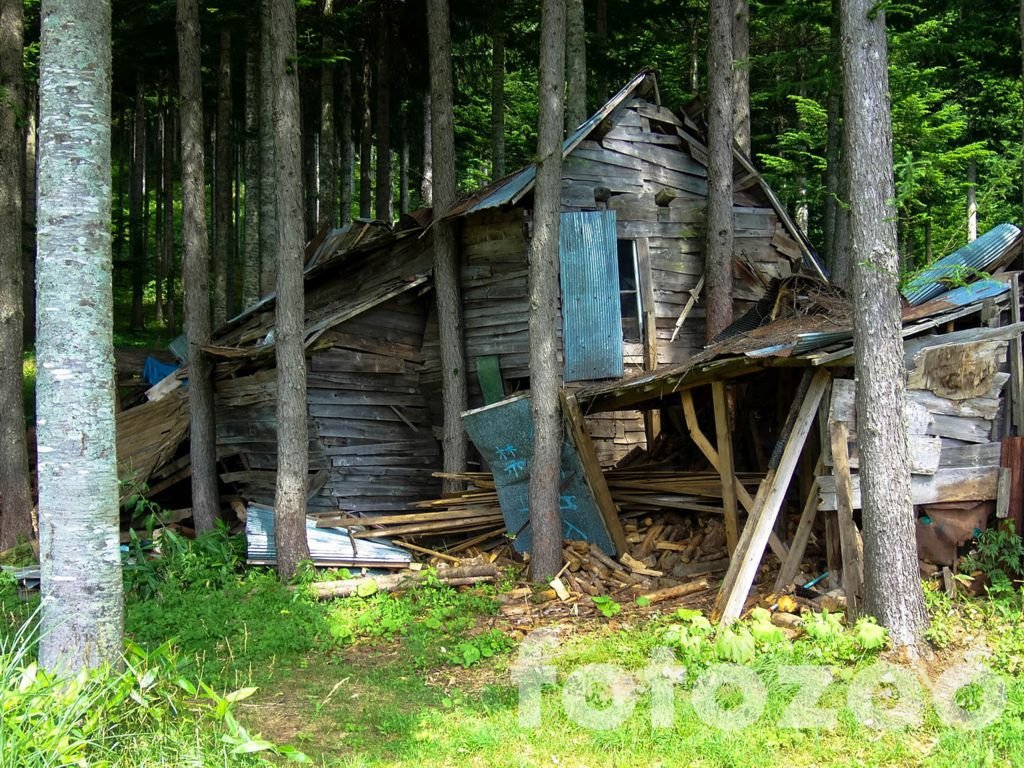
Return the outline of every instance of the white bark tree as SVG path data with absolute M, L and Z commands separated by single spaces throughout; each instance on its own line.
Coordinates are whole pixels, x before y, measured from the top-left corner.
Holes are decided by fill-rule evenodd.
M 116 457 L 112 309 L 111 196 L 111 20 L 109 0 L 44 0 L 41 9 L 39 157 L 38 162 L 38 268 L 37 405 L 41 592 L 40 662 L 46 668 L 69 672 L 106 663 L 120 664 L 123 630 L 123 599 L 118 519 L 119 496 Z
M 888 629 L 894 646 L 913 650 L 919 643 L 927 621 L 918 566 L 905 417 L 905 376 L 898 287 L 899 267 L 892 154 L 892 132 L 888 87 L 885 13 L 874 0 L 845 0 L 842 5 L 845 123 L 850 203 L 850 229 L 853 271 L 854 347 L 857 376 L 856 399 L 865 558 L 865 607 Z

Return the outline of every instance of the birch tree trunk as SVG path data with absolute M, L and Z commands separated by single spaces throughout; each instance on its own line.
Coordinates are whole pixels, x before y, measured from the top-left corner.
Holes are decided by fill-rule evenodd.
M 0 0 L 0 168 L 6 169 L 0 175 L 0 276 L 0 361 L 4 361 L 0 371 L 0 464 L 0 552 L 32 537 L 31 511 L 32 505 L 24 410 L 22 357 L 24 334 L 23 257 L 22 246 L 22 199 L 23 135 L 17 119 L 25 105 L 23 81 L 23 0 Z
M 196 530 L 201 533 L 212 530 L 220 515 L 218 477 L 216 465 L 216 441 L 213 376 L 213 365 L 202 348 L 209 342 L 211 331 L 209 280 L 210 265 L 205 204 L 203 109 L 200 74 L 201 56 L 199 20 L 197 0 L 177 0 L 177 27 L 179 70 L 179 105 L 180 115 L 183 236 L 182 249 L 182 280 L 184 295 L 184 327 L 188 342 L 190 429 L 192 507 Z
M 260 0 L 260 40 L 259 49 L 260 63 L 259 90 L 260 106 L 259 123 L 260 167 L 259 197 L 260 203 L 259 226 L 260 274 L 260 294 L 265 295 L 276 289 L 278 256 L 277 248 L 278 228 L 278 216 L 276 207 L 273 109 L 269 83 L 272 56 L 269 0 Z
M 710 341 L 732 323 L 732 271 L 734 230 L 733 219 L 733 129 L 732 10 L 733 0 L 709 0 L 708 88 L 708 184 L 706 262 L 707 305 L 706 310 L 706 339 Z
M 392 164 L 391 157 L 390 114 L 391 94 L 390 71 L 390 29 L 391 19 L 390 8 L 386 1 L 381 3 L 378 17 L 376 103 L 376 131 L 377 139 L 376 166 L 375 213 L 377 219 L 388 222 L 393 220 Z
M 337 219 L 337 195 L 338 173 L 336 159 L 337 141 L 335 133 L 335 101 L 334 97 L 335 83 L 335 66 L 331 58 L 334 54 L 333 45 L 333 38 L 330 32 L 331 17 L 333 13 L 333 0 L 323 0 L 322 12 L 325 29 L 322 46 L 323 62 L 321 68 L 320 130 L 319 147 L 319 195 L 319 220 L 335 227 Z
M 223 27 L 219 34 L 219 50 L 217 84 L 218 90 L 215 126 L 214 230 L 213 271 L 213 305 L 212 328 L 219 328 L 226 320 L 228 309 L 228 267 L 232 253 L 232 148 L 232 120 L 233 110 L 231 82 L 231 28 Z
M 459 256 L 452 222 L 443 218 L 456 200 L 456 193 L 451 54 L 448 0 L 427 0 L 427 13 L 430 63 L 433 188 L 433 211 L 434 279 L 440 342 L 442 387 L 443 433 L 442 437 L 443 467 L 446 473 L 465 472 L 467 446 L 460 416 L 467 406 L 466 372 L 459 273 Z M 442 486 L 445 493 L 457 491 L 461 484 L 445 479 Z
M 433 157 L 432 138 L 433 134 L 431 96 L 429 91 L 424 95 L 423 102 L 424 123 L 423 138 L 423 149 L 424 147 L 422 166 L 423 166 L 420 189 L 422 205 L 428 208 L 433 206 Z
M 530 246 L 529 291 L 530 302 L 529 335 L 531 382 L 531 412 L 534 429 L 533 463 L 530 469 L 530 524 L 532 532 L 531 577 L 536 583 L 551 578 L 562 565 L 562 530 L 559 500 L 560 464 L 562 440 L 562 420 L 559 403 L 560 373 L 557 361 L 557 318 L 562 148 L 564 59 L 566 30 L 566 6 L 562 0 L 543 0 L 541 24 L 539 111 L 536 183 L 534 195 L 534 231 Z
M 567 0 L 565 15 L 565 41 L 566 49 L 565 72 L 566 85 L 565 116 L 566 133 L 571 133 L 587 119 L 586 101 L 587 91 L 586 47 L 585 18 L 583 0 Z
M 260 178 L 259 105 L 259 51 L 257 26 L 256 30 L 250 29 L 245 61 L 244 164 L 244 242 L 243 265 L 243 309 L 253 305 L 260 296 Z
M 973 157 L 968 161 L 967 174 L 967 241 L 972 242 L 977 239 L 978 235 L 977 181 L 977 160 Z
M 885 13 L 873 0 L 847 0 L 842 5 L 845 118 L 851 198 L 850 222 L 853 270 L 854 346 L 857 375 L 856 399 L 865 558 L 865 607 L 888 629 L 894 646 L 912 649 L 919 643 L 927 622 L 918 567 L 905 418 L 905 376 L 898 287 L 899 268 L 894 197 L 891 123 L 888 90 Z
M 282 580 L 290 579 L 301 561 L 309 558 L 305 529 L 305 520 L 308 474 L 308 436 L 306 402 L 306 365 L 304 349 L 303 236 L 302 223 L 303 202 L 301 176 L 302 170 L 299 146 L 295 139 L 300 129 L 300 109 L 297 67 L 295 4 L 292 0 L 270 0 L 272 19 L 272 68 L 267 83 L 273 98 L 275 159 L 275 184 L 277 209 L 280 213 L 277 248 L 279 256 L 276 311 L 277 397 L 277 451 L 278 463 L 275 500 L 275 533 L 278 573 Z
M 372 218 L 372 204 L 373 200 L 372 179 L 373 170 L 372 155 L 373 131 L 371 105 L 372 92 L 371 85 L 373 68 L 371 55 L 368 42 L 364 41 L 362 54 L 363 60 L 360 137 L 359 180 L 360 181 L 359 214 L 360 218 L 368 219 Z
M 491 23 L 492 51 L 491 106 L 491 133 L 492 181 L 506 176 L 505 163 L 505 25 L 506 21 L 505 0 L 496 0 L 493 7 Z
M 351 222 L 351 213 L 353 193 L 354 167 L 354 147 L 352 139 L 353 115 L 353 98 L 351 65 L 349 61 L 343 61 L 341 67 L 341 112 L 339 126 L 341 157 L 340 169 L 341 185 L 339 206 L 340 210 L 340 224 L 343 226 Z
M 41 591 L 40 664 L 48 669 L 67 673 L 107 663 L 119 667 L 123 648 L 123 594 L 118 532 L 119 499 L 116 454 L 111 259 L 111 14 L 108 0 L 44 0 L 41 7 L 38 274 L 38 449 Z
M 143 297 L 145 282 L 147 249 L 144 228 L 143 199 L 145 191 L 146 144 L 144 85 L 141 71 L 136 73 L 132 136 L 131 182 L 129 205 L 129 219 L 132 286 L 131 325 L 132 330 L 141 330 L 144 326 L 144 316 Z
M 750 95 L 749 21 L 750 13 L 748 0 L 733 0 L 732 37 L 733 83 L 733 109 L 734 139 L 737 147 L 747 156 L 751 156 Z

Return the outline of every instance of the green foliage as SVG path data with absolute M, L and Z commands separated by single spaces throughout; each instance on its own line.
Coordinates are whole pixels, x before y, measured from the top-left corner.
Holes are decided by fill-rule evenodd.
M 195 588 L 222 589 L 233 582 L 243 563 L 245 541 L 243 536 L 230 536 L 225 525 L 219 524 L 217 529 L 193 539 L 182 536 L 171 529 L 162 529 L 158 541 L 152 538 L 142 540 L 133 529 L 124 570 L 125 590 L 140 598 L 160 598 L 173 591 L 185 591 Z M 159 510 L 144 500 L 137 500 L 131 508 L 150 518 L 159 514 Z
M 600 612 L 607 618 L 611 618 L 621 612 L 622 606 L 609 596 L 605 595 L 600 595 L 591 597 L 593 602 Z
M 965 573 L 981 572 L 989 581 L 989 589 L 999 593 L 1014 592 L 1011 580 L 1022 576 L 1024 567 L 1024 544 L 1015 530 L 1013 521 L 1008 520 L 999 526 L 987 529 L 977 536 L 975 548 L 961 561 L 961 571 Z

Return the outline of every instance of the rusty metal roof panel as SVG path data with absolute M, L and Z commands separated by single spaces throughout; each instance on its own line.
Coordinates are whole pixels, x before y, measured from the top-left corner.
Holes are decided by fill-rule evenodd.
M 996 226 L 974 241 L 935 262 L 909 281 L 901 293 L 913 307 L 946 293 L 950 282 L 958 279 L 971 278 L 978 272 L 1002 261 L 1021 242 L 1021 229 L 1011 224 L 1005 223 Z

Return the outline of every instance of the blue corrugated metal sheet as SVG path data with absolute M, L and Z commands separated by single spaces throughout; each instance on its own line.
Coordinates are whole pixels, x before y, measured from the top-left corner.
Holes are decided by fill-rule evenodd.
M 984 279 L 947 292 L 940 296 L 941 301 L 956 306 L 965 306 L 984 299 L 998 296 L 1011 290 L 1007 282 L 991 279 Z
M 617 377 L 623 376 L 623 342 L 619 290 L 615 211 L 593 211 L 561 213 L 560 240 L 560 276 L 562 299 L 565 375 L 566 382 Z
M 903 291 L 903 295 L 911 305 L 919 305 L 946 292 L 951 279 L 970 279 L 977 271 L 981 271 L 1000 260 L 1013 247 L 1019 242 L 1022 231 L 1012 224 L 1000 224 L 969 244 L 935 262 L 910 281 Z

